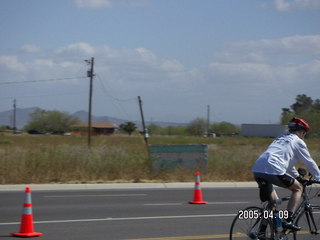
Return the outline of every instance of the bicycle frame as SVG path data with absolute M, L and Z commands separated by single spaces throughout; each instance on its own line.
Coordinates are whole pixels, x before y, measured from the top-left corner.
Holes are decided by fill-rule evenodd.
M 318 232 L 317 224 L 316 223 L 312 212 L 313 206 L 310 201 L 308 194 L 306 192 L 306 186 L 304 183 L 303 186 L 302 201 L 292 216 L 294 221 L 297 222 L 299 219 L 299 217 L 303 210 L 305 211 L 307 223 L 309 228 L 309 232 L 313 234 L 317 234 Z
M 294 231 L 290 229 L 277 224 L 274 219 L 274 215 L 263 214 L 267 211 L 273 211 L 278 210 L 277 213 L 287 211 L 283 210 L 277 209 L 277 206 L 281 204 L 281 202 L 286 201 L 290 199 L 290 197 L 286 197 L 275 201 L 270 201 L 264 204 L 263 203 L 263 207 L 254 206 L 248 207 L 244 209 L 239 211 L 237 216 L 234 219 L 231 226 L 229 235 L 232 240 L 238 237 L 237 234 L 241 233 L 244 234 L 251 239 L 277 240 L 292 239 L 287 236 L 293 236 L 295 240 L 300 238 L 299 231 Z M 320 184 L 320 181 L 310 179 L 306 179 L 302 184 L 303 185 L 302 200 L 293 214 L 292 217 L 293 222 L 299 227 L 301 221 L 305 231 L 307 231 L 312 235 L 319 235 L 317 224 L 315 219 L 319 220 L 319 218 L 314 216 L 314 210 L 320 211 L 320 205 L 316 205 L 312 204 L 307 190 L 307 186 L 314 184 Z M 260 211 L 260 215 L 250 214 L 245 218 L 240 218 L 239 216 L 243 217 L 243 211 L 255 211 Z M 246 225 L 245 219 L 255 219 L 257 220 L 250 223 L 252 224 Z M 266 231 L 260 229 L 267 229 L 268 226 L 268 236 L 266 235 Z M 241 231 L 237 232 L 235 229 L 240 229 Z M 317 238 L 312 239 L 319 239 L 319 237 L 315 237 Z M 260 232 L 262 234 L 260 237 Z M 317 195 L 320 197 L 320 194 Z M 258 225 L 258 229 L 256 228 Z

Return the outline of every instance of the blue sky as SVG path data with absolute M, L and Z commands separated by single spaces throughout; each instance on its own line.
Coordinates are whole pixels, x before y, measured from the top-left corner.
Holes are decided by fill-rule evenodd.
M 88 110 L 88 78 L 82 78 L 54 81 L 37 81 L 85 76 L 88 67 L 83 60 L 95 57 L 95 69 L 93 111 L 93 115 L 106 115 L 131 120 L 140 120 L 137 97 L 141 95 L 146 120 L 181 122 L 187 123 L 198 117 L 206 118 L 207 104 L 211 109 L 210 119 L 214 122 L 226 121 L 238 124 L 245 123 L 274 123 L 279 122 L 282 107 L 290 107 L 298 94 L 305 94 L 314 99 L 320 98 L 320 0 L 98 0 L 60 0 L 54 1 L 32 0 L 1 0 L 0 5 L 0 111 L 12 109 L 13 99 L 17 99 L 18 107 L 24 108 L 37 106 L 49 110 L 55 109 L 72 113 L 79 110 Z

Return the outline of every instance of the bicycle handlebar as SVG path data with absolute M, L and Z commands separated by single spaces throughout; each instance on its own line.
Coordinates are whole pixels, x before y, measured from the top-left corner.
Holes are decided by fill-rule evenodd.
M 318 184 L 320 184 L 320 181 L 311 179 L 310 179 L 308 180 L 307 181 L 307 185 Z
M 320 184 L 320 181 L 311 179 L 307 179 L 303 178 L 300 180 L 298 181 L 303 184 L 305 186 L 309 186 L 313 184 Z

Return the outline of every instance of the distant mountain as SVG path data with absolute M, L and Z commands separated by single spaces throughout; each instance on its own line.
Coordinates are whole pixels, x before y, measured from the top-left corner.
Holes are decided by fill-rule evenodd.
M 16 111 L 16 125 L 18 129 L 22 129 L 23 127 L 27 125 L 30 119 L 30 114 L 39 109 L 38 107 L 35 107 L 31 108 L 17 108 Z M 106 122 L 114 124 L 119 126 L 121 124 L 129 121 L 130 120 L 126 120 L 107 116 L 94 116 L 93 114 L 92 118 L 92 122 Z M 13 110 L 10 110 L 6 111 L 0 112 L 0 125 L 13 127 Z M 183 126 L 187 125 L 182 123 L 168 122 L 154 121 L 152 122 L 146 122 L 146 125 L 154 124 L 160 126 L 160 127 L 175 126 Z M 88 112 L 84 111 L 78 111 L 70 115 L 80 118 L 78 119 L 83 122 L 87 122 L 88 120 Z M 140 128 L 141 128 L 141 121 L 132 121 Z
M 106 116 L 94 116 L 93 114 L 92 118 L 92 122 L 106 122 L 111 123 L 117 125 L 119 125 L 123 123 L 128 121 L 129 120 L 120 119 L 112 117 Z M 81 122 L 88 122 L 88 112 L 84 111 L 78 111 L 72 114 L 72 115 L 79 118 Z
M 34 108 L 17 108 L 16 111 L 16 127 L 19 129 L 23 128 L 29 122 L 30 118 L 30 114 L 37 110 L 38 108 L 36 107 L 32 107 Z M 13 127 L 13 114 L 14 116 L 13 110 L 10 110 L 6 111 L 0 112 L 0 125 L 6 126 Z

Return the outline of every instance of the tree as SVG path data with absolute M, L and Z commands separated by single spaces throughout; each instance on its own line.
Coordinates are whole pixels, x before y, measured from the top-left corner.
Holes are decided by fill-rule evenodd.
M 298 117 L 305 119 L 309 124 L 311 128 L 310 133 L 306 136 L 311 136 L 313 137 L 320 136 L 320 100 L 318 99 L 314 100 L 306 95 L 304 94 L 300 94 L 302 95 L 297 95 L 296 100 L 296 102 L 289 107 L 291 108 L 282 108 L 282 110 L 281 123 L 285 125 L 289 122 L 291 118 L 295 116 Z
M 296 104 L 295 102 L 292 106 L 291 104 L 291 109 L 297 114 L 301 114 L 302 112 L 309 111 L 312 109 L 313 102 L 312 98 L 309 97 L 304 94 L 300 95 L 297 95 L 296 100 Z
M 312 108 L 312 112 L 320 113 L 320 99 L 316 99 L 313 104 Z
M 214 133 L 221 134 L 238 134 L 240 132 L 240 128 L 233 124 L 228 122 L 219 122 L 221 123 L 216 123 L 211 125 L 211 128 Z
M 186 135 L 186 127 L 184 126 L 166 126 L 168 127 L 164 128 L 166 136 L 167 135 Z
M 289 120 L 293 118 L 295 114 L 288 108 L 282 108 L 281 120 L 281 124 L 285 125 L 286 124 L 290 121 Z
M 186 128 L 186 132 L 191 135 L 202 136 L 205 134 L 207 125 L 207 121 L 201 118 L 197 118 L 189 123 Z
M 31 118 L 28 125 L 26 126 L 26 130 L 30 131 L 31 130 L 56 134 L 62 134 L 66 132 L 70 131 L 72 125 L 73 125 L 79 122 L 78 118 L 71 115 L 69 113 L 57 111 L 56 110 L 52 111 L 48 111 L 41 109 L 37 109 L 36 111 L 31 114 L 30 115 L 30 119 Z
M 147 127 L 148 129 L 149 134 L 159 134 L 159 133 L 161 129 L 161 127 L 155 124 L 151 124 Z
M 6 130 L 6 126 L 0 125 L 0 132 L 4 132 Z
M 129 135 L 133 135 L 132 134 L 137 128 L 136 124 L 132 122 L 127 122 L 120 125 L 120 130 L 125 132 L 129 134 Z
M 170 126 L 162 127 L 155 124 L 151 124 L 148 126 L 148 130 L 150 134 L 159 135 L 186 135 L 186 127 L 184 126 Z

